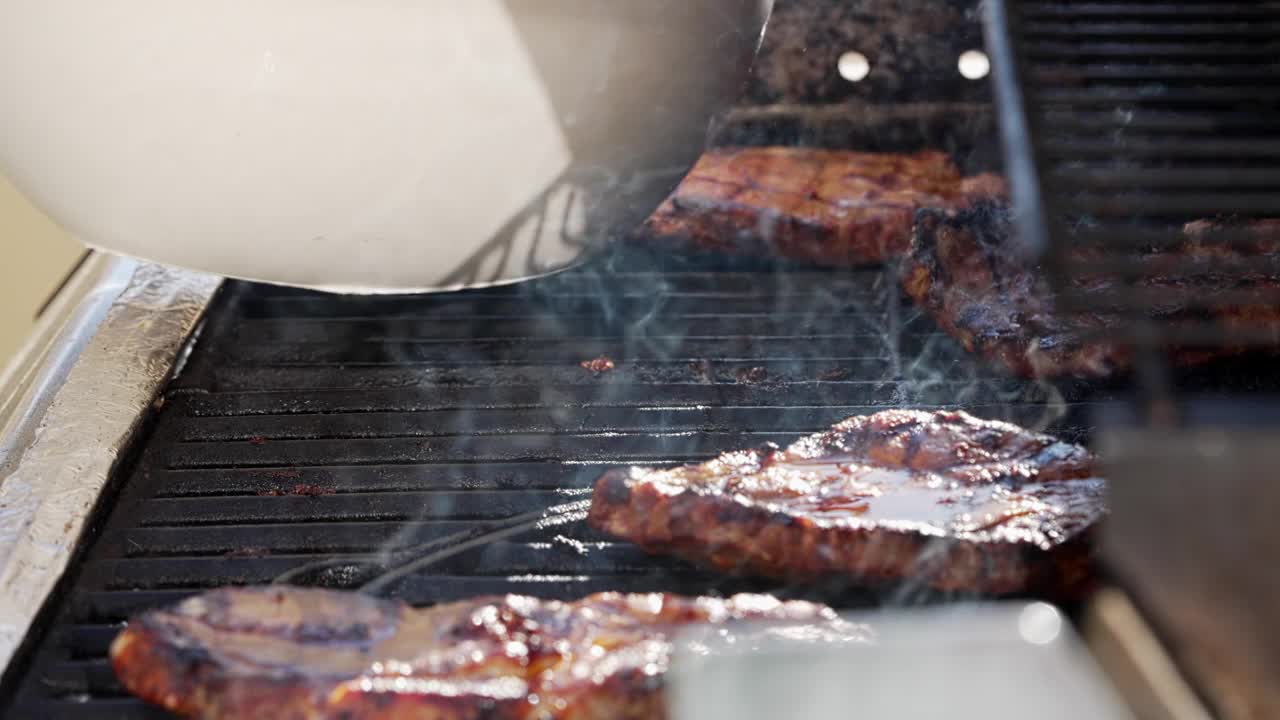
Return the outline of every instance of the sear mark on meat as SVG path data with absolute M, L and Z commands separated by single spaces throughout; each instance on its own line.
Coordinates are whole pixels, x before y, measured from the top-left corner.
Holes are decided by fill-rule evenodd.
M 958 212 L 923 210 L 917 216 L 914 240 L 900 273 L 904 290 L 942 329 L 971 351 L 1019 376 L 1031 378 L 1074 377 L 1103 379 L 1128 371 L 1133 363 L 1132 350 L 1123 342 L 1128 308 L 1112 300 L 1119 291 L 1136 290 L 1163 293 L 1168 300 L 1147 308 L 1148 314 L 1161 323 L 1210 319 L 1225 330 L 1242 329 L 1270 333 L 1280 339 L 1280 313 L 1273 307 L 1225 300 L 1225 293 L 1280 287 L 1280 276 L 1273 271 L 1280 259 L 1280 221 L 1258 221 L 1239 228 L 1247 241 L 1230 246 L 1206 242 L 1223 223 L 1204 221 L 1187 224 L 1182 239 L 1170 248 L 1134 252 L 1134 258 L 1145 263 L 1148 271 L 1127 283 L 1118 276 L 1081 276 L 1074 287 L 1095 299 L 1089 312 L 1060 313 L 1044 269 L 1022 258 L 1014 245 L 1009 207 L 1001 202 L 982 202 Z M 1171 347 L 1173 362 L 1187 367 L 1242 351 L 1227 346 L 1212 348 Z M 1220 273 L 1213 267 L 1234 264 L 1270 266 L 1271 272 Z M 1088 261 L 1098 251 L 1087 247 L 1077 250 L 1077 258 Z
M 767 448 L 727 453 L 707 463 L 662 470 L 644 467 L 609 472 L 595 483 L 589 522 L 594 528 L 634 542 L 650 552 L 667 553 L 716 569 L 797 581 L 842 578 L 875 583 L 912 582 L 942 590 L 1003 594 L 1042 589 L 1053 592 L 1076 592 L 1088 578 L 1092 530 L 1104 513 L 1104 484 L 1087 449 L 1005 423 L 981 420 L 964 413 L 896 410 L 847 419 L 827 431 L 802 439 L 785 449 Z
M 714 149 L 706 153 L 668 200 L 643 225 L 636 239 L 694 246 L 708 251 L 760 255 L 832 266 L 870 265 L 901 256 L 909 248 L 913 215 L 918 208 L 955 208 L 967 206 L 975 198 L 1005 195 L 1003 179 L 993 174 L 964 178 L 945 152 L 924 151 L 913 154 L 870 153 L 787 147 Z
M 602 593 L 569 603 L 516 596 L 480 598 L 421 610 L 360 594 L 288 587 L 220 589 L 184 601 L 171 608 L 148 612 L 133 620 L 111 645 L 111 660 L 118 678 L 133 694 L 183 716 L 197 718 L 265 717 L 294 718 L 431 718 L 435 720 L 565 718 L 583 720 L 663 717 L 663 681 L 677 629 L 700 624 L 730 627 L 754 620 L 776 629 L 801 623 L 825 642 L 865 642 L 871 637 L 866 627 L 841 620 L 826 606 L 759 595 L 739 595 L 728 599 L 688 598 L 664 594 Z M 733 630 L 757 638 L 761 626 Z

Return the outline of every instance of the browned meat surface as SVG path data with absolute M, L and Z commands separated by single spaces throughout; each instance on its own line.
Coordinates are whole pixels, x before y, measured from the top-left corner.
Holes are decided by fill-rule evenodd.
M 1011 246 L 1011 222 L 1006 207 L 986 205 L 961 213 L 925 212 L 918 217 L 914 241 L 901 273 L 904 290 L 946 332 L 968 349 L 1025 377 L 1064 376 L 1105 377 L 1130 363 L 1129 353 L 1117 344 L 1086 337 L 1089 330 L 1106 328 L 1114 316 L 1064 316 L 1055 311 L 1052 292 L 1045 273 L 1021 259 Z
M 1091 530 L 1104 513 L 1104 482 L 1096 477 L 1095 460 L 1085 449 L 1004 423 L 980 420 L 964 413 L 894 410 L 846 419 L 828 431 L 800 440 L 784 450 L 767 448 L 728 453 L 707 463 L 664 470 L 641 467 L 607 473 L 595 485 L 589 522 L 594 527 L 658 553 L 670 553 L 717 569 L 795 580 L 836 576 L 877 581 L 902 581 L 940 589 L 1006 593 L 1047 588 L 1056 591 L 1080 588 L 1087 577 Z
M 1276 241 L 1280 236 L 1280 219 L 1232 220 L 1212 220 L 1204 219 L 1187 223 L 1183 231 L 1192 240 L 1201 241 L 1210 240 L 1215 233 L 1223 231 L 1238 231 L 1246 237 L 1244 245 L 1256 251 L 1267 252 L 1274 250 Z M 1234 246 L 1238 248 L 1242 243 L 1236 242 Z M 1247 241 L 1254 240 L 1252 244 Z
M 913 154 L 884 154 L 788 147 L 715 149 L 705 154 L 669 199 L 648 219 L 639 233 L 639 240 L 694 246 L 708 251 L 757 254 L 833 266 L 872 264 L 901 256 L 909 248 L 914 212 L 922 207 L 953 208 L 966 206 L 975 198 L 1004 194 L 1002 179 L 991 174 L 965 178 L 945 153 L 930 150 Z
M 672 634 L 680 628 L 697 624 L 732 625 L 746 621 L 797 623 L 820 630 L 821 641 L 862 642 L 869 638 L 866 628 L 843 621 L 822 605 L 743 594 L 728 599 L 688 598 L 663 594 L 598 594 L 570 603 L 515 596 L 481 598 L 422 610 L 360 594 L 285 587 L 216 590 L 135 618 L 111 645 L 114 671 L 131 693 L 181 715 L 194 718 L 295 720 L 323 718 L 397 720 L 513 719 L 652 720 L 664 716 L 662 677 L 672 651 Z
M 1206 221 L 1189 224 L 1185 230 L 1186 241 L 1159 251 L 1134 251 L 1134 258 L 1147 266 L 1137 278 L 1123 285 L 1116 276 L 1082 276 L 1076 286 L 1097 298 L 1093 312 L 1060 313 L 1044 270 L 1021 258 L 1014 248 L 1008 208 L 996 203 L 982 203 L 958 212 L 924 210 L 918 215 L 914 240 L 900 275 L 906 293 L 963 347 L 1023 377 L 1072 377 L 1105 378 L 1130 369 L 1133 354 L 1123 341 L 1124 310 L 1130 305 L 1115 294 L 1132 290 L 1161 294 L 1142 301 L 1150 315 L 1162 323 L 1207 322 L 1226 328 L 1280 336 L 1280 309 L 1268 302 L 1243 302 L 1229 294 L 1279 288 L 1280 223 L 1263 221 L 1241 226 L 1248 241 L 1229 245 L 1205 240 L 1223 225 Z M 1242 350 L 1238 347 L 1183 347 L 1171 348 L 1174 362 L 1190 366 Z M 1080 250 L 1077 257 L 1088 260 L 1090 250 Z

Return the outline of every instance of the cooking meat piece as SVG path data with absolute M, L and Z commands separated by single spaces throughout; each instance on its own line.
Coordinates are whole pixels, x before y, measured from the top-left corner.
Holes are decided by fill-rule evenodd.
M 746 621 L 817 628 L 820 639 L 832 642 L 864 642 L 870 637 L 865 627 L 846 622 L 825 606 L 758 595 L 739 595 L 728 599 L 688 598 L 663 594 L 598 594 L 570 603 L 515 596 L 482 598 L 420 610 L 395 602 L 353 593 L 286 587 L 217 590 L 185 600 L 172 608 L 148 612 L 133 620 L 111 645 L 111 659 L 117 676 L 131 692 L 152 703 L 192 718 L 348 719 L 513 719 L 554 718 L 578 720 L 647 719 L 663 717 L 663 682 L 675 630 L 695 624 L 734 625 Z
M 901 256 L 908 249 L 914 212 L 921 207 L 954 208 L 968 205 L 973 199 L 1005 194 L 1003 180 L 994 174 L 964 178 L 946 154 L 935 150 L 908 154 L 883 154 L 786 147 L 715 149 L 705 154 L 669 199 L 645 222 L 638 234 L 638 240 L 692 245 L 714 252 L 756 254 L 833 266 L 872 264 Z
M 965 413 L 893 410 L 847 419 L 827 431 L 802 439 L 784 450 L 769 447 L 728 453 L 706 463 L 669 469 L 641 467 L 607 473 L 595 484 L 589 522 L 596 529 L 634 542 L 652 552 L 673 554 L 716 569 L 794 580 L 836 578 L 917 584 L 939 589 L 1001 594 L 1032 590 L 1076 592 L 1088 576 L 1091 531 L 1104 513 L 1104 482 L 1095 476 L 1095 459 L 1083 448 L 1001 422 L 980 420 Z
M 1022 259 L 1010 243 L 1012 230 L 1009 209 L 1003 204 L 985 203 L 958 213 L 923 211 L 918 215 L 914 241 L 901 270 L 902 286 L 917 305 L 931 315 L 940 328 L 959 341 L 967 349 L 1026 377 L 1070 376 L 1105 377 L 1130 364 L 1130 354 L 1118 344 L 1087 337 L 1087 331 L 1105 329 L 1115 316 L 1072 316 L 1056 313 L 1046 273 Z
M 1097 297 L 1093 312 L 1063 313 L 1057 307 L 1044 269 L 1022 258 L 1014 246 L 1009 208 L 1002 203 L 982 202 L 957 212 L 924 210 L 918 214 L 912 247 L 904 262 L 901 274 L 904 291 L 944 329 L 967 349 L 1022 376 L 1038 378 L 1068 376 L 1104 378 L 1129 370 L 1133 360 L 1131 350 L 1121 340 L 1126 307 L 1107 298 L 1121 290 L 1168 292 L 1167 301 L 1150 305 L 1150 316 L 1163 323 L 1211 320 L 1225 329 L 1245 329 L 1280 336 L 1280 309 L 1266 303 L 1244 304 L 1226 298 L 1225 293 L 1280 287 L 1280 277 L 1256 267 L 1280 267 L 1280 223 L 1263 221 L 1245 226 L 1248 243 L 1231 246 L 1205 241 L 1216 230 L 1226 226 L 1206 221 L 1187 224 L 1184 241 L 1166 249 L 1135 251 L 1134 256 L 1148 265 L 1141 276 L 1123 285 L 1116 276 L 1081 276 L 1075 287 Z M 1241 351 L 1233 347 L 1201 348 L 1172 348 L 1171 359 L 1179 365 L 1193 365 Z M 1257 264 L 1245 272 L 1221 273 L 1213 269 L 1233 263 Z M 1076 256 L 1083 261 L 1098 253 L 1097 248 L 1080 248 Z
M 1184 226 L 1183 231 L 1191 240 L 1200 242 L 1211 241 L 1215 233 L 1234 231 L 1244 236 L 1244 243 L 1238 240 L 1230 245 L 1237 250 L 1242 246 L 1257 252 L 1270 253 L 1275 251 L 1277 242 L 1280 238 L 1280 219 L 1256 219 L 1248 220 L 1236 218 L 1225 218 L 1212 220 L 1204 219 L 1191 222 Z

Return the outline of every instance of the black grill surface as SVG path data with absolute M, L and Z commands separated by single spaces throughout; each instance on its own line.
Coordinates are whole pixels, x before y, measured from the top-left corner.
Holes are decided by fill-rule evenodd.
M 751 585 L 710 575 L 594 534 L 572 515 L 532 524 L 545 509 L 583 502 L 592 481 L 606 468 L 620 464 L 695 461 L 724 450 L 770 442 L 784 443 L 850 415 L 897 406 L 956 407 L 1078 436 L 1082 431 L 1058 388 L 989 378 L 952 343 L 902 304 L 891 272 L 873 269 L 854 272 L 659 258 L 628 249 L 554 277 L 506 287 L 422 297 L 343 297 L 232 282 L 217 297 L 186 364 L 162 394 L 154 421 L 123 464 L 81 556 L 5 681 L 6 718 L 136 718 L 164 716 L 123 694 L 105 659 L 109 643 L 131 614 L 212 587 L 282 581 L 350 588 L 383 578 L 376 590 L 420 605 L 503 591 L 567 598 L 601 590 L 727 592 Z M 871 591 L 779 589 L 794 594 L 818 592 L 842 605 L 935 600 L 899 587 Z M 436 560 L 401 577 L 385 575 L 386 569 L 422 557 Z M 605 355 L 615 369 L 597 374 L 579 364 Z

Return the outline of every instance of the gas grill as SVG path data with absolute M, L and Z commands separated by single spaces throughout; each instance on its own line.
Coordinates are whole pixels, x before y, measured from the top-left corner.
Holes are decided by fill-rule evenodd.
M 211 588 L 276 582 L 369 592 L 421 605 L 510 592 L 565 599 L 604 590 L 710 593 L 762 591 L 855 609 L 928 605 L 961 599 L 912 586 L 786 585 L 710 573 L 596 534 L 583 523 L 590 486 L 609 467 L 701 461 L 723 451 L 792 440 L 855 414 L 891 408 L 956 408 L 1104 448 L 1115 511 L 1106 542 L 1110 590 L 1069 613 L 1085 627 L 1093 650 L 1144 717 L 1204 717 L 1200 700 L 1181 680 L 1188 669 L 1214 710 L 1248 718 L 1248 685 L 1226 661 L 1250 628 L 1274 628 L 1274 595 L 1264 566 L 1277 536 L 1259 521 L 1222 542 L 1243 506 L 1270 507 L 1276 496 L 1256 481 L 1279 461 L 1272 435 L 1236 432 L 1240 425 L 1275 416 L 1257 396 L 1242 415 L 1239 395 L 1280 391 L 1269 356 L 1175 372 L 1163 364 L 1160 332 L 1133 302 L 1127 338 L 1144 352 L 1137 383 L 1010 380 L 967 352 L 902 297 L 895 268 L 825 269 L 766 260 L 659 253 L 639 239 L 605 248 L 574 270 L 514 285 L 421 296 L 342 296 L 138 267 L 113 308 L 85 311 L 82 328 L 102 322 L 96 338 L 63 344 L 81 372 L 32 374 L 19 413 L 0 405 L 0 430 L 31 447 L 21 459 L 51 479 L 0 488 L 39 497 L 28 544 L 7 557 L 3 540 L 14 532 L 0 493 L 0 609 L 30 603 L 19 623 L 0 616 L 3 718 L 167 718 L 122 692 L 106 659 L 109 644 L 129 616 Z M 746 101 L 712 125 L 711 145 L 801 145 L 893 152 L 943 148 L 967 174 L 1002 169 L 1009 178 L 1028 251 L 1041 254 L 1072 309 L 1097 312 L 1070 285 L 1084 271 L 1130 272 L 1128 249 L 1168 242 L 1187 220 L 1218 210 L 1239 217 L 1279 217 L 1274 168 L 1280 10 L 1275 2 L 986 2 L 997 102 L 983 83 L 955 82 L 955 56 L 980 44 L 978 2 L 779 0 Z M 829 70 L 847 48 L 865 51 L 873 65 L 863 84 L 835 82 Z M 1089 242 L 1108 251 L 1101 266 L 1078 264 L 1070 251 Z M 1217 626 L 1181 622 L 1206 603 L 1223 603 Z M 39 586 L 15 589 L 9 567 L 32 567 Z M 928 22 L 898 22 L 905 10 L 927 13 Z M 142 359 L 132 366 L 129 333 L 137 334 Z M 1272 646 L 1249 658 L 1264 669 Z M 61 461 L 80 437 L 86 452 Z M 1193 565 L 1222 576 L 1180 574 Z M 1182 402 L 1208 390 L 1214 402 Z
M 340 297 L 233 281 L 219 290 L 183 368 L 161 394 L 153 425 L 135 443 L 66 587 L 48 607 L 5 686 L 9 717 L 155 717 L 159 714 L 123 694 L 106 661 L 107 645 L 129 615 L 212 587 L 285 581 L 335 588 L 358 588 L 411 561 L 439 558 L 376 590 L 421 605 L 507 591 L 566 598 L 603 590 L 719 592 L 753 589 L 826 599 L 846 608 L 938 600 L 906 589 L 780 588 L 709 574 L 595 535 L 580 519 L 588 487 L 605 469 L 625 464 L 701 460 L 721 451 L 792 439 L 854 414 L 901 406 L 951 407 L 1082 436 L 1082 409 L 1039 387 L 990 376 L 900 301 L 894 280 L 884 270 L 830 271 L 695 258 L 673 259 L 624 248 L 562 275 L 509 287 L 424 297 Z M 598 374 L 579 364 L 603 355 L 615 368 Z

